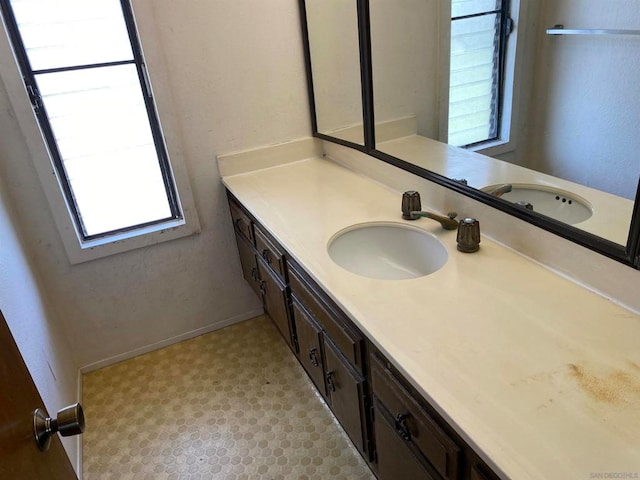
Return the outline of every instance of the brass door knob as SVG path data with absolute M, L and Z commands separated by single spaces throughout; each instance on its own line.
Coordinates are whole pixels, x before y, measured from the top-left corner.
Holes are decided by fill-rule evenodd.
M 61 409 L 57 413 L 57 418 L 48 417 L 47 413 L 38 407 L 34 412 L 34 431 L 36 443 L 41 451 L 45 451 L 49 448 L 51 440 L 51 436 L 57 432 L 62 436 L 71 436 L 83 433 L 85 429 L 85 422 L 83 410 L 79 402 Z

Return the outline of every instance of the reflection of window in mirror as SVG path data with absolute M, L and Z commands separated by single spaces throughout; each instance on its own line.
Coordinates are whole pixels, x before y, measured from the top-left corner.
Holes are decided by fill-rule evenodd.
M 508 142 L 512 114 L 511 101 L 513 86 L 515 55 L 511 54 L 515 49 L 515 35 L 511 35 L 513 30 L 512 9 L 517 6 L 507 0 L 451 0 L 449 68 L 447 73 L 449 77 L 448 108 L 443 108 L 443 120 L 446 124 L 447 143 L 476 150 Z

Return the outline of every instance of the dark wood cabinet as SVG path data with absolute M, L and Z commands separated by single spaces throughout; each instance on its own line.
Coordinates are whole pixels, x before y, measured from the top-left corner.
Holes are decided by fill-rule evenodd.
M 260 279 L 260 286 L 263 297 L 264 308 L 292 350 L 295 350 L 289 322 L 289 312 L 288 287 L 277 277 L 272 273 L 267 265 L 261 260 L 257 260 L 258 271 Z
M 394 420 L 397 436 L 426 460 L 441 477 L 448 480 L 455 480 L 459 478 L 461 454 L 461 449 L 456 443 L 438 424 L 431 414 L 423 409 L 412 395 L 390 369 L 386 367 L 377 356 L 373 354 L 371 361 L 372 391 L 380 410 Z
M 258 297 L 261 297 L 260 281 L 254 248 L 245 237 L 236 231 L 235 233 L 243 276 L 246 281 L 247 281 Z
M 471 471 L 470 480 L 489 480 L 494 478 L 495 477 L 490 477 L 483 472 L 480 467 L 479 467 L 475 465 L 471 468 Z
M 299 355 L 299 361 L 310 377 L 325 400 L 328 400 L 325 382 L 324 368 L 323 361 L 324 357 L 322 343 L 321 329 L 295 298 L 292 302 L 292 310 L 297 336 Z
M 257 253 L 262 260 L 279 278 L 282 282 L 286 282 L 286 267 L 284 255 L 281 248 L 277 247 L 275 243 L 268 238 L 266 233 L 263 232 L 258 225 L 254 225 L 254 234 Z
M 344 356 L 356 370 L 362 373 L 364 358 L 363 351 L 364 339 L 363 335 L 357 332 L 346 317 L 317 286 L 300 271 L 300 267 L 296 268 L 289 264 L 288 273 L 289 283 L 293 295 L 303 304 Z
M 364 368 L 363 349 L 365 344 L 363 335 L 359 333 L 319 287 L 301 271 L 300 266 L 288 265 L 288 271 L 293 307 L 292 321 L 295 326 L 300 347 L 299 360 L 308 371 L 307 347 L 305 337 L 308 333 L 313 335 L 313 340 L 320 342 L 313 352 L 314 356 L 320 355 L 317 368 L 312 370 L 314 375 L 318 375 L 320 369 L 324 376 L 324 397 L 338 420 L 356 447 L 366 459 L 370 459 L 369 422 L 367 411 L 368 395 L 366 379 L 363 374 Z M 313 332 L 308 330 L 308 325 L 314 326 Z M 320 380 L 313 380 L 319 386 Z
M 438 480 L 436 477 L 432 476 L 421 461 L 412 452 L 405 442 L 397 432 L 394 425 L 381 413 L 379 409 L 374 409 L 375 425 L 375 443 L 377 447 L 377 476 L 379 480 L 396 480 L 400 479 L 423 480 Z
M 325 341 L 325 349 L 326 371 L 325 375 L 328 394 L 330 399 L 330 405 L 336 417 L 358 450 L 365 456 L 367 444 L 365 440 L 366 430 L 364 396 L 364 379 L 356 372 L 351 369 L 348 363 L 341 359 L 340 355 L 330 341 Z
M 274 323 L 291 349 L 295 352 L 296 349 L 293 332 L 290 325 L 290 312 L 288 288 L 285 282 L 286 268 L 285 258 L 282 250 L 267 236 L 238 202 L 229 193 L 228 198 L 243 275 L 245 279 L 256 293 L 262 299 L 264 310 Z M 259 251 L 255 246 L 259 245 Z
M 253 231 L 253 225 L 250 218 L 238 203 L 229 197 L 230 210 L 234 229 L 250 242 L 251 246 L 255 243 Z
M 244 278 L 262 298 L 264 308 L 358 450 L 381 480 L 498 480 L 497 476 L 470 446 L 465 442 L 383 354 L 363 334 L 302 267 L 294 262 L 285 250 L 268 232 L 229 192 L 229 201 Z

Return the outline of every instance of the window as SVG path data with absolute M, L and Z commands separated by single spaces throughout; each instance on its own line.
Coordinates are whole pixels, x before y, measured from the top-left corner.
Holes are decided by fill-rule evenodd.
M 57 178 L 81 244 L 91 246 L 95 240 L 114 238 L 121 239 L 125 232 L 148 231 L 151 226 L 174 226 L 184 222 L 182 210 L 161 129 L 130 5 L 127 0 L 0 0 L 6 26 L 26 89 L 55 170 Z
M 507 39 L 513 28 L 513 23 L 509 15 L 509 0 L 451 0 L 451 33 L 448 132 L 448 143 L 456 146 L 471 147 L 485 144 L 501 137 L 501 123 L 503 119 L 505 64 Z

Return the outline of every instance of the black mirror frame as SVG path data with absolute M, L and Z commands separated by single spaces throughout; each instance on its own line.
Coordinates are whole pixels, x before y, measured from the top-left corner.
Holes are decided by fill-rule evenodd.
M 504 212 L 591 250 L 599 253 L 631 267 L 640 269 L 640 179 L 639 179 L 627 243 L 623 246 L 541 214 L 520 208 L 509 202 L 455 181 L 447 177 L 425 169 L 375 149 L 375 132 L 372 66 L 369 5 L 369 0 L 354 0 L 357 6 L 360 53 L 361 82 L 364 134 L 364 146 L 318 132 L 317 125 L 306 11 L 305 0 L 299 0 L 300 13 L 312 127 L 314 137 L 356 149 L 372 157 L 390 164 Z
M 357 10 L 360 66 L 362 103 L 362 113 L 364 128 L 364 145 L 359 144 L 321 133 L 318 129 L 315 101 L 315 93 L 314 89 L 308 26 L 305 0 L 298 0 L 301 26 L 309 103 L 313 136 L 325 140 L 355 149 L 368 154 L 374 149 L 373 128 L 366 124 L 366 119 L 373 118 L 373 102 L 364 102 L 368 94 L 368 86 L 371 80 L 362 76 L 371 71 L 371 66 L 367 63 L 369 58 L 370 46 L 363 45 L 363 31 L 368 31 L 369 14 L 364 15 L 361 0 L 354 0 Z

